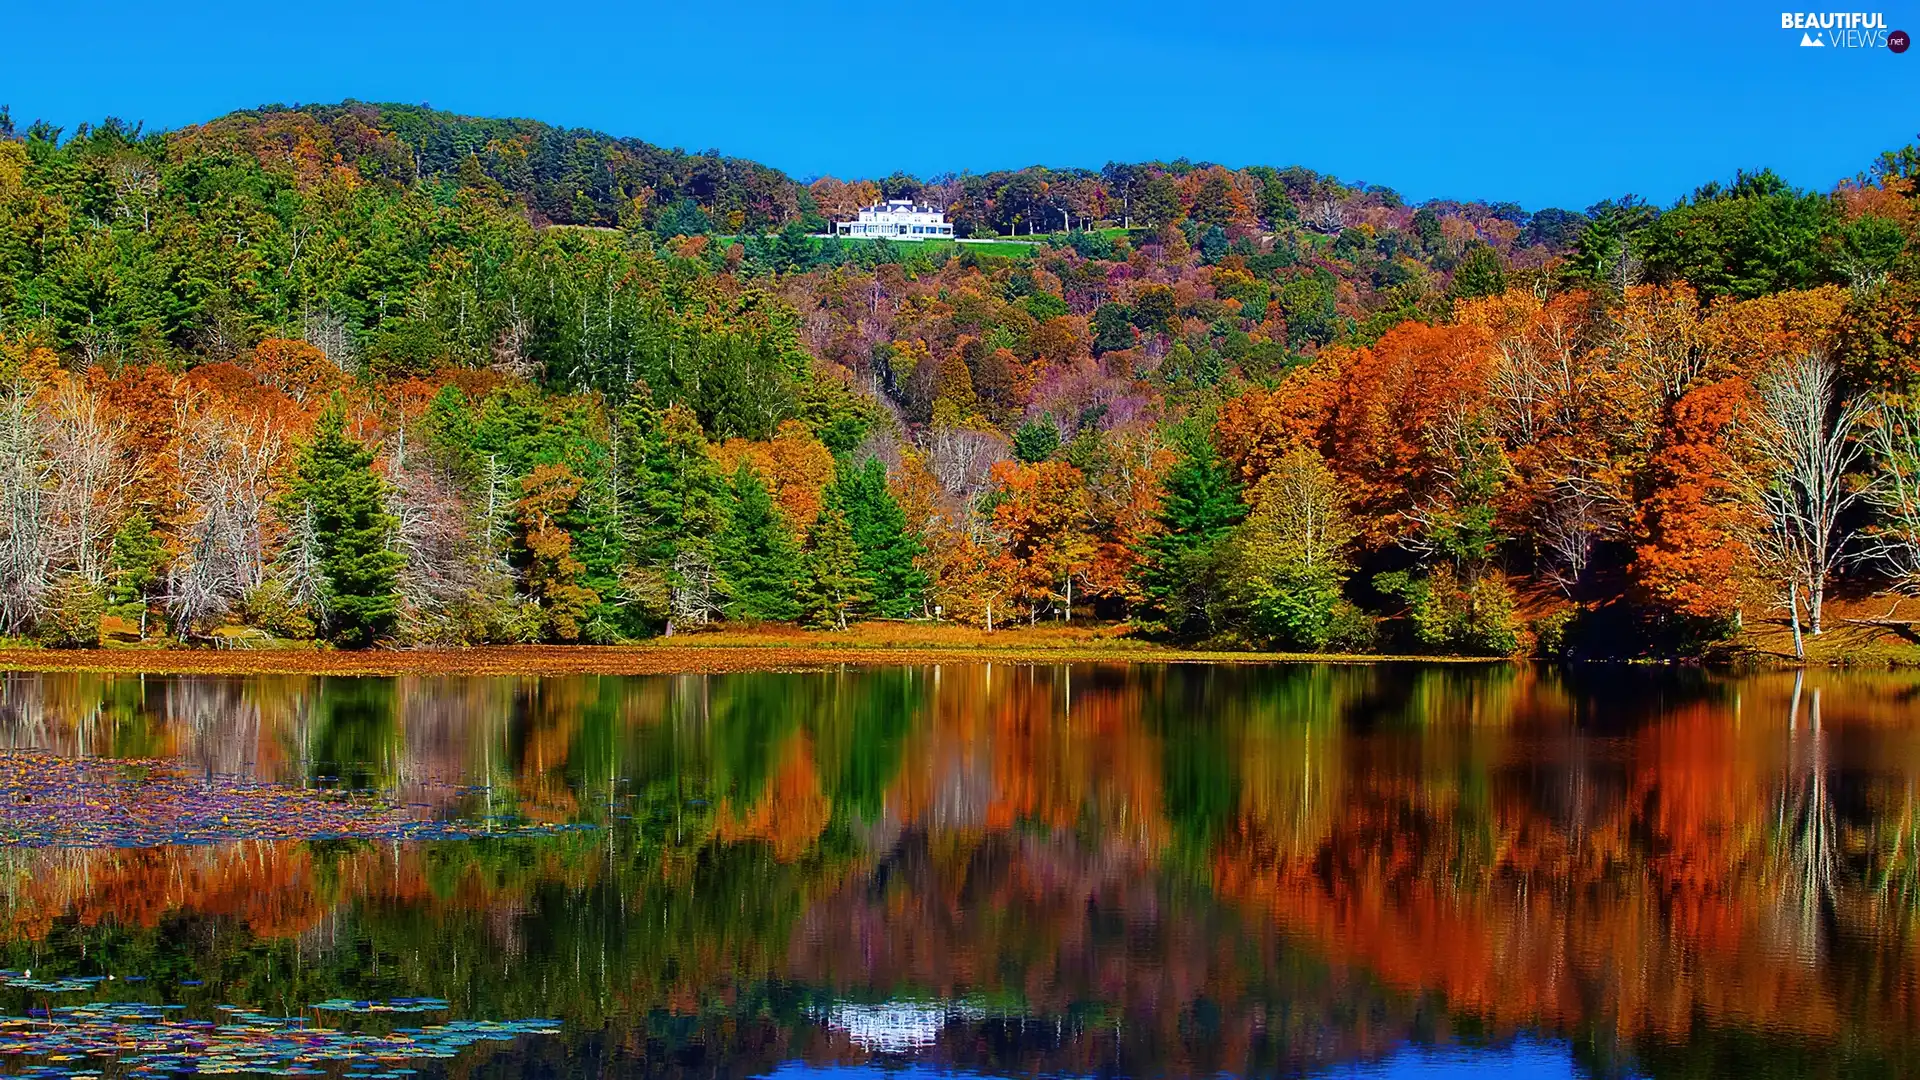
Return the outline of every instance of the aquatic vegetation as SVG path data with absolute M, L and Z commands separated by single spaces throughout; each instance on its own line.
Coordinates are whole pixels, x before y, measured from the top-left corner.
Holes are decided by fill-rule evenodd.
M 532 823 L 513 818 L 429 819 L 414 808 L 395 806 L 364 794 L 288 786 L 229 776 L 193 774 L 172 761 L 68 758 L 38 751 L 0 751 L 0 847 L 150 847 L 177 844 L 195 845 L 240 840 L 446 840 L 487 836 L 541 834 L 593 826 Z
M 103 1071 L 130 1077 L 240 1074 L 294 1076 L 341 1072 L 358 1080 L 394 1080 L 415 1073 L 408 1063 L 449 1059 L 479 1042 L 509 1042 L 523 1037 L 559 1034 L 559 1021 L 540 1019 L 509 1021 L 458 1020 L 382 1033 L 353 1032 L 311 1023 L 306 1017 L 276 1017 L 233 1006 L 219 1006 L 225 1022 L 187 1018 L 179 1005 L 103 1002 L 34 1011 L 37 1015 L 0 1017 L 0 1059 L 25 1059 L 16 1075 L 53 1080 L 102 1076 Z M 444 1012 L 448 1003 L 404 998 L 400 1001 L 344 1003 L 361 1012 Z M 324 1002 L 313 1009 L 323 1013 L 342 1003 Z

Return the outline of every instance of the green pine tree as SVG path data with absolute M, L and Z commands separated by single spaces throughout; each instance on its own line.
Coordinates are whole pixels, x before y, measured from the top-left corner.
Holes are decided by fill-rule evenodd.
M 300 454 L 289 496 L 297 512 L 310 513 L 322 577 L 320 591 L 323 634 L 337 644 L 363 648 L 391 632 L 398 612 L 397 573 L 403 558 L 393 547 L 397 521 L 385 508 L 386 483 L 372 468 L 374 454 L 345 433 L 346 412 L 343 402 L 337 395 L 318 419 L 312 440 Z
M 1059 429 L 1049 420 L 1034 420 L 1028 422 L 1018 429 L 1013 440 L 1013 454 L 1019 461 L 1029 464 L 1035 464 L 1048 460 L 1058 450 L 1061 441 Z
M 485 461 L 475 445 L 475 419 L 466 395 L 456 386 L 449 384 L 441 389 L 430 402 L 422 425 L 428 458 L 444 480 L 457 490 L 469 491 L 478 486 L 484 477 Z
M 1166 477 L 1159 521 L 1161 529 L 1143 543 L 1137 576 L 1144 596 L 1143 624 L 1177 636 L 1202 636 L 1212 630 L 1212 616 L 1220 590 L 1220 557 L 1223 545 L 1247 511 L 1238 486 L 1204 434 L 1190 438 L 1188 448 Z
M 724 608 L 729 617 L 792 622 L 802 613 L 796 590 L 802 577 L 801 557 L 789 528 L 762 482 L 743 461 L 732 479 L 728 519 L 714 543 L 715 565 L 728 598 Z
M 686 613 L 705 612 L 716 597 L 709 597 L 714 538 L 725 518 L 726 480 L 710 455 L 707 440 L 695 414 L 682 404 L 659 408 L 644 383 L 638 383 L 620 415 L 619 495 L 622 527 L 627 547 L 627 592 L 643 599 L 627 608 L 631 632 L 640 633 L 669 629 L 676 607 Z
M 164 549 L 145 511 L 135 511 L 124 520 L 113 538 L 109 560 L 107 601 L 109 614 L 139 624 L 141 635 L 145 635 L 149 593 L 164 560 Z
M 870 457 L 858 468 L 843 460 L 836 469 L 836 478 L 823 495 L 823 505 L 845 513 L 857 552 L 858 575 L 867 583 L 867 593 L 873 612 L 885 617 L 904 618 L 920 613 L 930 580 L 916 562 L 924 549 L 888 487 L 886 469 L 880 461 Z
M 846 514 L 838 508 L 826 508 L 821 511 L 809 535 L 804 564 L 805 574 L 801 584 L 801 603 L 806 620 L 810 625 L 828 629 L 846 629 L 849 616 L 856 613 L 866 602 L 868 583 L 860 576 L 858 552 Z
M 684 406 L 658 407 L 643 385 L 638 387 L 621 414 L 620 495 L 632 559 L 642 565 L 671 565 L 678 550 L 690 544 L 709 542 L 722 524 L 728 483 L 710 455 L 708 442 L 695 415 Z

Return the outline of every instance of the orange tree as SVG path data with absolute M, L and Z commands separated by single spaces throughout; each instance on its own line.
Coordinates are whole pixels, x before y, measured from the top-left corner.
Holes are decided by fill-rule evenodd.
M 1064 462 L 1051 461 L 1030 465 L 1005 460 L 994 465 L 990 475 L 994 490 L 993 527 L 1005 540 L 995 565 L 1016 605 L 1024 608 L 1031 622 L 1048 602 L 1059 602 L 1070 620 L 1075 576 L 1085 576 L 1097 545 L 1090 527 L 1091 501 L 1081 471 Z

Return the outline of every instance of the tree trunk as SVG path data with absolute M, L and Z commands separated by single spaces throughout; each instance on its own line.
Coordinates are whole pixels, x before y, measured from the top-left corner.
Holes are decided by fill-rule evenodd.
M 1796 657 L 1803 661 L 1805 657 L 1804 642 L 1802 637 L 1798 603 L 1798 586 L 1797 581 L 1790 584 L 1790 601 L 1791 623 L 1795 647 Z

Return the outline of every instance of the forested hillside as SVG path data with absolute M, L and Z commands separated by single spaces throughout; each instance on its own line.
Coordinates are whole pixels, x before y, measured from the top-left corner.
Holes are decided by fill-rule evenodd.
M 730 620 L 801 621 L 832 628 L 869 616 L 993 623 L 1112 618 L 1165 638 L 1279 648 L 1592 655 L 1696 650 L 1763 619 L 1818 633 L 1832 593 L 1903 590 L 1920 575 L 1920 410 L 1906 396 L 1920 364 L 1920 149 L 1894 150 L 1827 192 L 1796 191 L 1770 172 L 1741 173 L 1663 209 L 1626 196 L 1580 211 L 1404 200 L 1303 169 L 1167 163 L 802 183 L 757 163 L 534 123 L 352 103 L 249 111 L 162 135 L 112 120 L 69 133 L 0 121 L 0 633 L 65 645 L 115 639 L 321 638 L 341 645 L 622 640 Z M 821 240 L 827 222 L 884 195 L 942 206 L 965 238 L 1020 236 L 1028 247 Z

